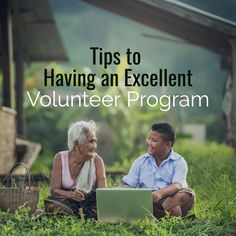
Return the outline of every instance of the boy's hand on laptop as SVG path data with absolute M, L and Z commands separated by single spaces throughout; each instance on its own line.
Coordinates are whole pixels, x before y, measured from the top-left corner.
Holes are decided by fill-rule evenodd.
M 161 199 L 162 195 L 158 192 L 160 191 L 154 191 L 153 193 L 152 191 L 153 202 L 157 202 Z

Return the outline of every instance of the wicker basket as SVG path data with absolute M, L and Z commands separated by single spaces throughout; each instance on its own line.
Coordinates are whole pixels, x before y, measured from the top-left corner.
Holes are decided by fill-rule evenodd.
M 30 175 L 28 167 L 23 163 L 17 163 L 17 164 L 13 166 L 9 173 L 4 179 L 2 182 L 3 187 L 5 183 L 8 179 L 9 179 L 14 170 L 18 165 L 22 165 L 25 167 L 27 176 L 28 176 L 28 186 L 26 186 L 25 181 L 26 178 L 24 178 L 24 188 L 12 188 L 6 187 L 0 188 L 0 210 L 7 211 L 8 209 L 12 212 L 16 211 L 18 207 L 24 205 L 30 208 L 30 210 L 29 214 L 31 214 L 35 212 L 39 199 L 39 193 L 37 189 L 31 185 L 32 179 L 31 175 Z

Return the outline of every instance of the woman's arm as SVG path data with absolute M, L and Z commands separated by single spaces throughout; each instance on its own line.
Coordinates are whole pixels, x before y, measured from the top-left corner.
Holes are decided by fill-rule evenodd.
M 61 156 L 59 152 L 54 158 L 52 173 L 51 182 L 51 194 L 56 194 L 67 198 L 71 198 L 71 193 L 62 189 L 61 187 L 62 185 L 62 169 Z
M 62 168 L 61 157 L 59 153 L 54 158 L 52 173 L 51 186 L 51 194 L 56 194 L 64 197 L 70 199 L 78 201 L 84 200 L 84 194 L 80 191 L 74 190 L 76 191 L 70 190 L 72 191 L 66 191 L 61 188 L 62 184 Z
M 96 175 L 96 187 L 99 188 L 106 188 L 107 186 L 106 176 L 104 163 L 102 158 L 101 157 L 97 155 L 95 158 L 94 163 L 95 161 Z

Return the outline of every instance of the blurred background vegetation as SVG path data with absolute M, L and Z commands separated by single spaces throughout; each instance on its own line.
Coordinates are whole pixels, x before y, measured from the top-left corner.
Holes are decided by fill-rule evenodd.
M 75 121 L 83 119 L 96 121 L 98 125 L 98 153 L 104 157 L 106 164 L 110 165 L 115 162 L 122 162 L 136 157 L 145 150 L 145 139 L 151 125 L 155 122 L 169 121 L 178 129 L 182 123 L 194 123 L 206 125 L 206 137 L 207 141 L 223 142 L 225 134 L 224 126 L 221 116 L 221 110 L 224 87 L 228 72 L 220 69 L 221 58 L 217 55 L 202 48 L 187 44 L 179 44 L 166 40 L 153 39 L 144 36 L 144 34 L 173 38 L 172 36 L 138 23 L 85 3 L 79 0 L 50 0 L 51 8 L 70 60 L 69 64 L 58 64 L 54 63 L 26 65 L 26 90 L 35 93 L 40 90 L 44 94 L 49 94 L 54 89 L 61 94 L 78 94 L 86 89 L 82 88 L 73 88 L 65 87 L 61 88 L 43 87 L 43 68 L 53 68 L 57 72 L 69 73 L 74 69 L 81 72 L 89 70 L 98 75 L 105 72 L 101 66 L 92 64 L 92 57 L 89 48 L 93 46 L 102 47 L 104 51 L 119 52 L 124 56 L 127 48 L 141 53 L 141 65 L 131 67 L 136 73 L 155 73 L 161 68 L 167 68 L 169 72 L 178 73 L 185 72 L 190 69 L 193 74 L 193 87 L 170 88 L 148 87 L 139 89 L 140 93 L 157 95 L 174 93 L 189 94 L 208 94 L 210 103 L 208 108 L 188 108 L 184 109 L 174 108 L 168 112 L 160 112 L 159 107 L 154 108 L 137 106 L 127 109 L 124 97 L 119 107 L 109 109 L 102 107 L 94 108 L 90 107 L 86 108 L 81 107 L 67 108 L 42 107 L 38 106 L 34 108 L 29 104 L 29 100 L 25 96 L 25 106 L 28 139 L 41 143 L 43 148 L 40 156 L 34 165 L 32 170 L 36 172 L 49 173 L 54 154 L 67 148 L 67 129 L 69 124 Z M 202 1 L 187 0 L 183 2 L 230 20 L 236 20 L 236 2 L 232 0 L 225 1 L 219 0 L 212 4 L 212 0 Z M 126 93 L 128 89 L 122 85 L 122 80 L 118 88 L 106 88 L 96 87 L 95 94 L 119 94 Z M 119 66 L 111 65 L 106 73 L 115 72 L 121 75 L 123 70 L 128 67 L 124 60 Z M 188 134 L 182 134 L 178 137 L 188 138 Z M 0 76 L 0 83 L 3 81 Z
M 151 87 L 135 89 L 140 93 L 157 95 L 170 93 L 195 94 L 205 94 L 209 96 L 210 104 L 209 108 L 203 109 L 192 108 L 182 109 L 176 108 L 166 112 L 161 112 L 158 107 L 154 108 L 135 106 L 131 108 L 127 108 L 124 95 L 120 101 L 118 108 L 90 107 L 86 108 L 82 107 L 66 108 L 31 106 L 26 96 L 24 104 L 27 128 L 27 138 L 31 140 L 42 144 L 42 152 L 32 167 L 32 173 L 41 173 L 50 176 L 53 157 L 57 152 L 67 149 L 67 129 L 69 124 L 75 121 L 83 119 L 88 120 L 92 119 L 98 123 L 98 153 L 104 158 L 107 170 L 127 172 L 135 158 L 145 152 L 145 140 L 151 125 L 155 122 L 170 122 L 179 130 L 181 124 L 195 123 L 205 125 L 207 131 L 205 143 L 190 142 L 191 135 L 187 133 L 178 133 L 175 150 L 185 158 L 189 165 L 188 183 L 197 193 L 197 203 L 195 207 L 196 219 L 179 219 L 167 218 L 157 224 L 148 222 L 134 222 L 130 225 L 123 224 L 113 225 L 95 224 L 91 222 L 84 223 L 74 218 L 44 218 L 40 221 L 33 221 L 24 214 L 18 213 L 14 216 L 1 211 L 0 230 L 3 235 L 34 234 L 68 234 L 68 228 L 64 225 L 69 225 L 71 235 L 84 234 L 100 235 L 108 232 L 112 234 L 147 235 L 235 235 L 236 207 L 235 209 L 236 194 L 235 183 L 236 179 L 235 168 L 235 160 L 233 150 L 223 144 L 225 133 L 223 122 L 221 118 L 221 110 L 224 87 L 228 72 L 220 69 L 221 57 L 202 48 L 187 44 L 177 44 L 167 40 L 160 40 L 144 37 L 143 34 L 156 35 L 170 38 L 174 37 L 148 27 L 84 3 L 79 0 L 50 0 L 57 26 L 62 37 L 70 60 L 69 64 L 59 64 L 55 63 L 26 65 L 25 89 L 36 94 L 38 90 L 43 94 L 50 94 L 54 87 L 43 87 L 43 68 L 54 68 L 55 72 L 69 73 L 75 68 L 79 73 L 90 70 L 98 75 L 105 72 L 115 72 L 119 74 L 121 79 L 119 87 L 111 87 L 103 88 L 96 85 L 96 90 L 90 92 L 98 95 L 109 94 L 126 94 L 128 89 L 122 83 L 122 71 L 128 67 L 124 60 L 119 66 L 112 66 L 106 71 L 98 65 L 93 65 L 89 47 L 96 46 L 112 52 L 119 51 L 123 56 L 127 48 L 140 52 L 142 56 L 141 64 L 132 68 L 137 73 L 155 73 L 160 68 L 166 68 L 170 71 L 176 73 L 184 72 L 190 69 L 193 74 L 193 88 L 165 88 Z M 198 0 L 183 0 L 181 1 L 230 20 L 236 21 L 236 0 L 230 0 Z M 85 88 L 71 88 L 66 87 L 54 89 L 60 94 L 80 94 Z M 40 200 L 39 207 L 43 209 L 43 201 L 49 193 L 49 184 L 40 187 Z M 119 184 L 120 177 L 114 181 L 108 177 L 109 188 Z M 0 87 L 2 82 L 2 78 L 0 73 Z
M 77 218 L 68 216 L 62 217 L 50 217 L 46 216 L 40 219 L 31 219 L 27 214 L 26 209 L 20 209 L 15 215 L 0 211 L 0 229 L 1 235 L 69 235 L 79 235 L 164 235 L 162 236 L 171 235 L 212 235 L 216 236 L 229 235 L 235 235 L 236 207 L 235 209 L 236 193 L 235 181 L 236 181 L 235 163 L 232 159 L 233 155 L 233 150 L 227 146 L 214 143 L 196 144 L 186 141 L 178 141 L 176 145 L 176 150 L 184 156 L 189 164 L 189 174 L 188 183 L 192 186 L 196 193 L 197 197 L 197 201 L 194 209 L 195 217 L 191 217 L 184 219 L 172 217 L 167 217 L 157 222 L 153 221 L 135 221 L 131 223 L 125 223 L 109 224 L 92 221 L 88 221 L 84 222 Z M 40 200 L 37 208 L 44 209 L 44 199 L 49 195 L 50 190 L 48 185 L 42 184 L 40 187 Z M 114 168 L 124 171 L 128 170 L 132 161 L 127 159 L 122 162 L 114 164 Z M 108 177 L 108 187 L 118 186 L 120 178 L 113 180 Z

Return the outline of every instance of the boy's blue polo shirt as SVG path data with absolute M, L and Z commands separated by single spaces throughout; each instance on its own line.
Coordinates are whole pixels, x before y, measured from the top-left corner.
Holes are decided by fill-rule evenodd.
M 186 180 L 188 169 L 187 164 L 183 157 L 176 153 L 172 150 L 168 156 L 168 158 L 161 163 L 160 166 L 157 166 L 154 157 L 147 153 L 137 158 L 132 165 L 129 171 L 128 175 L 124 176 L 121 181 L 126 184 L 134 188 L 138 187 L 141 188 L 146 188 L 156 190 L 166 187 L 172 183 L 177 182 L 181 184 L 181 187 L 186 188 L 187 184 Z

